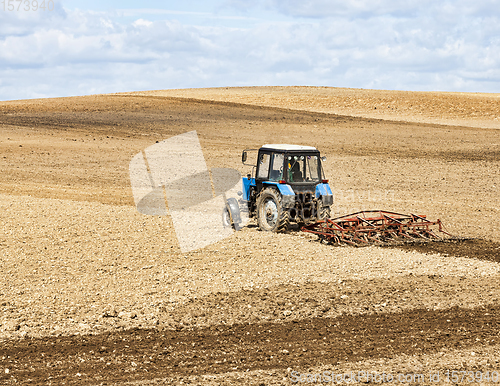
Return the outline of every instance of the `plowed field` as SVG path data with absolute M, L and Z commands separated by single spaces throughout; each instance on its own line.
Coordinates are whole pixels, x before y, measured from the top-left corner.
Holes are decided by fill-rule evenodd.
M 460 382 L 500 383 L 500 98 L 499 94 L 423 93 L 302 87 L 259 87 L 197 90 L 169 90 L 64 98 L 0 102 L 0 384 L 117 384 L 284 385 L 314 381 L 327 381 L 337 374 L 354 374 L 356 381 L 377 383 L 383 375 L 392 375 L 395 382 L 430 384 L 444 383 L 455 374 Z M 327 157 L 325 172 L 334 192 L 333 216 L 371 209 L 422 214 L 442 221 L 450 233 L 474 239 L 468 241 L 383 248 L 379 247 L 353 248 L 320 244 L 313 236 L 294 231 L 283 234 L 262 233 L 253 223 L 225 240 L 189 253 L 181 253 L 170 216 L 142 216 L 134 206 L 128 167 L 133 156 L 158 141 L 196 129 L 208 167 L 237 168 L 244 176 L 251 171 L 241 163 L 241 150 L 269 143 L 288 143 L 315 146 Z

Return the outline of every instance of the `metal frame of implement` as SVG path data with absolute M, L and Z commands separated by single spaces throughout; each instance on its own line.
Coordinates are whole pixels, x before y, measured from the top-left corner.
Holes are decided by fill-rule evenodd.
M 407 215 L 398 213 L 376 210 L 371 211 L 363 211 L 332 219 L 327 219 L 302 227 L 302 231 L 319 235 L 320 241 L 326 241 L 330 243 L 356 245 L 354 246 L 394 244 L 419 241 L 433 241 L 449 239 L 454 237 L 444 230 L 440 220 L 432 221 L 427 220 L 426 216 L 413 214 Z M 437 232 L 451 237 L 447 238 L 437 235 Z M 438 226 L 437 231 L 432 229 Z

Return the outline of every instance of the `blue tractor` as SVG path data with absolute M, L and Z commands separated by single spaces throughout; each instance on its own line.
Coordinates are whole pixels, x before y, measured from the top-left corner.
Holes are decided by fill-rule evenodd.
M 310 224 L 326 218 L 330 217 L 330 207 L 334 201 L 331 189 L 324 175 L 321 162 L 326 159 L 320 156 L 320 152 L 315 147 L 283 144 L 267 144 L 258 149 L 245 149 L 242 154 L 242 162 L 246 165 L 253 166 L 252 173 L 243 178 L 243 188 L 240 203 L 247 204 L 249 218 L 256 218 L 260 229 L 264 231 L 286 231 L 291 221 L 300 224 Z M 229 199 L 222 220 L 238 229 L 240 215 L 239 206 L 235 199 Z M 257 161 L 256 165 L 246 163 L 249 151 L 257 151 Z

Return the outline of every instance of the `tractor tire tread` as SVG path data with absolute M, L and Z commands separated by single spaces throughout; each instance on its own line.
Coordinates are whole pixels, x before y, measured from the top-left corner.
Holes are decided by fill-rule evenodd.
M 324 220 L 331 217 L 331 210 L 330 206 L 323 206 L 320 202 L 319 209 L 319 220 Z

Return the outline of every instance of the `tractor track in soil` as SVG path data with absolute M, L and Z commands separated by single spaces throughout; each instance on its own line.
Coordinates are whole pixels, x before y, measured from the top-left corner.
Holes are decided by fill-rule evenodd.
M 309 367 L 319 365 L 335 365 L 341 362 L 351 362 L 395 356 L 401 354 L 433 353 L 445 349 L 459 349 L 478 344 L 485 347 L 496 344 L 500 338 L 500 306 L 486 306 L 475 309 L 465 309 L 455 308 L 437 311 L 417 309 L 399 313 L 385 313 L 356 316 L 346 315 L 335 318 L 320 318 L 297 320 L 281 323 L 268 323 L 226 326 L 222 325 L 199 329 L 163 330 L 143 330 L 139 329 L 93 336 L 78 336 L 42 339 L 31 339 L 5 344 L 0 351 L 0 355 L 8 357 L 7 364 L 24 383 L 41 384 L 101 384 L 175 376 L 225 373 L 232 371 L 260 370 L 292 368 L 305 371 Z M 0 381 L 5 382 L 11 377 L 1 373 Z
M 438 253 L 450 256 L 465 257 L 472 258 L 500 263 L 500 243 L 489 240 L 477 239 L 471 239 L 467 240 L 453 240 L 441 242 L 410 243 L 395 247 L 404 250 L 411 251 L 415 251 L 428 254 L 431 253 Z

